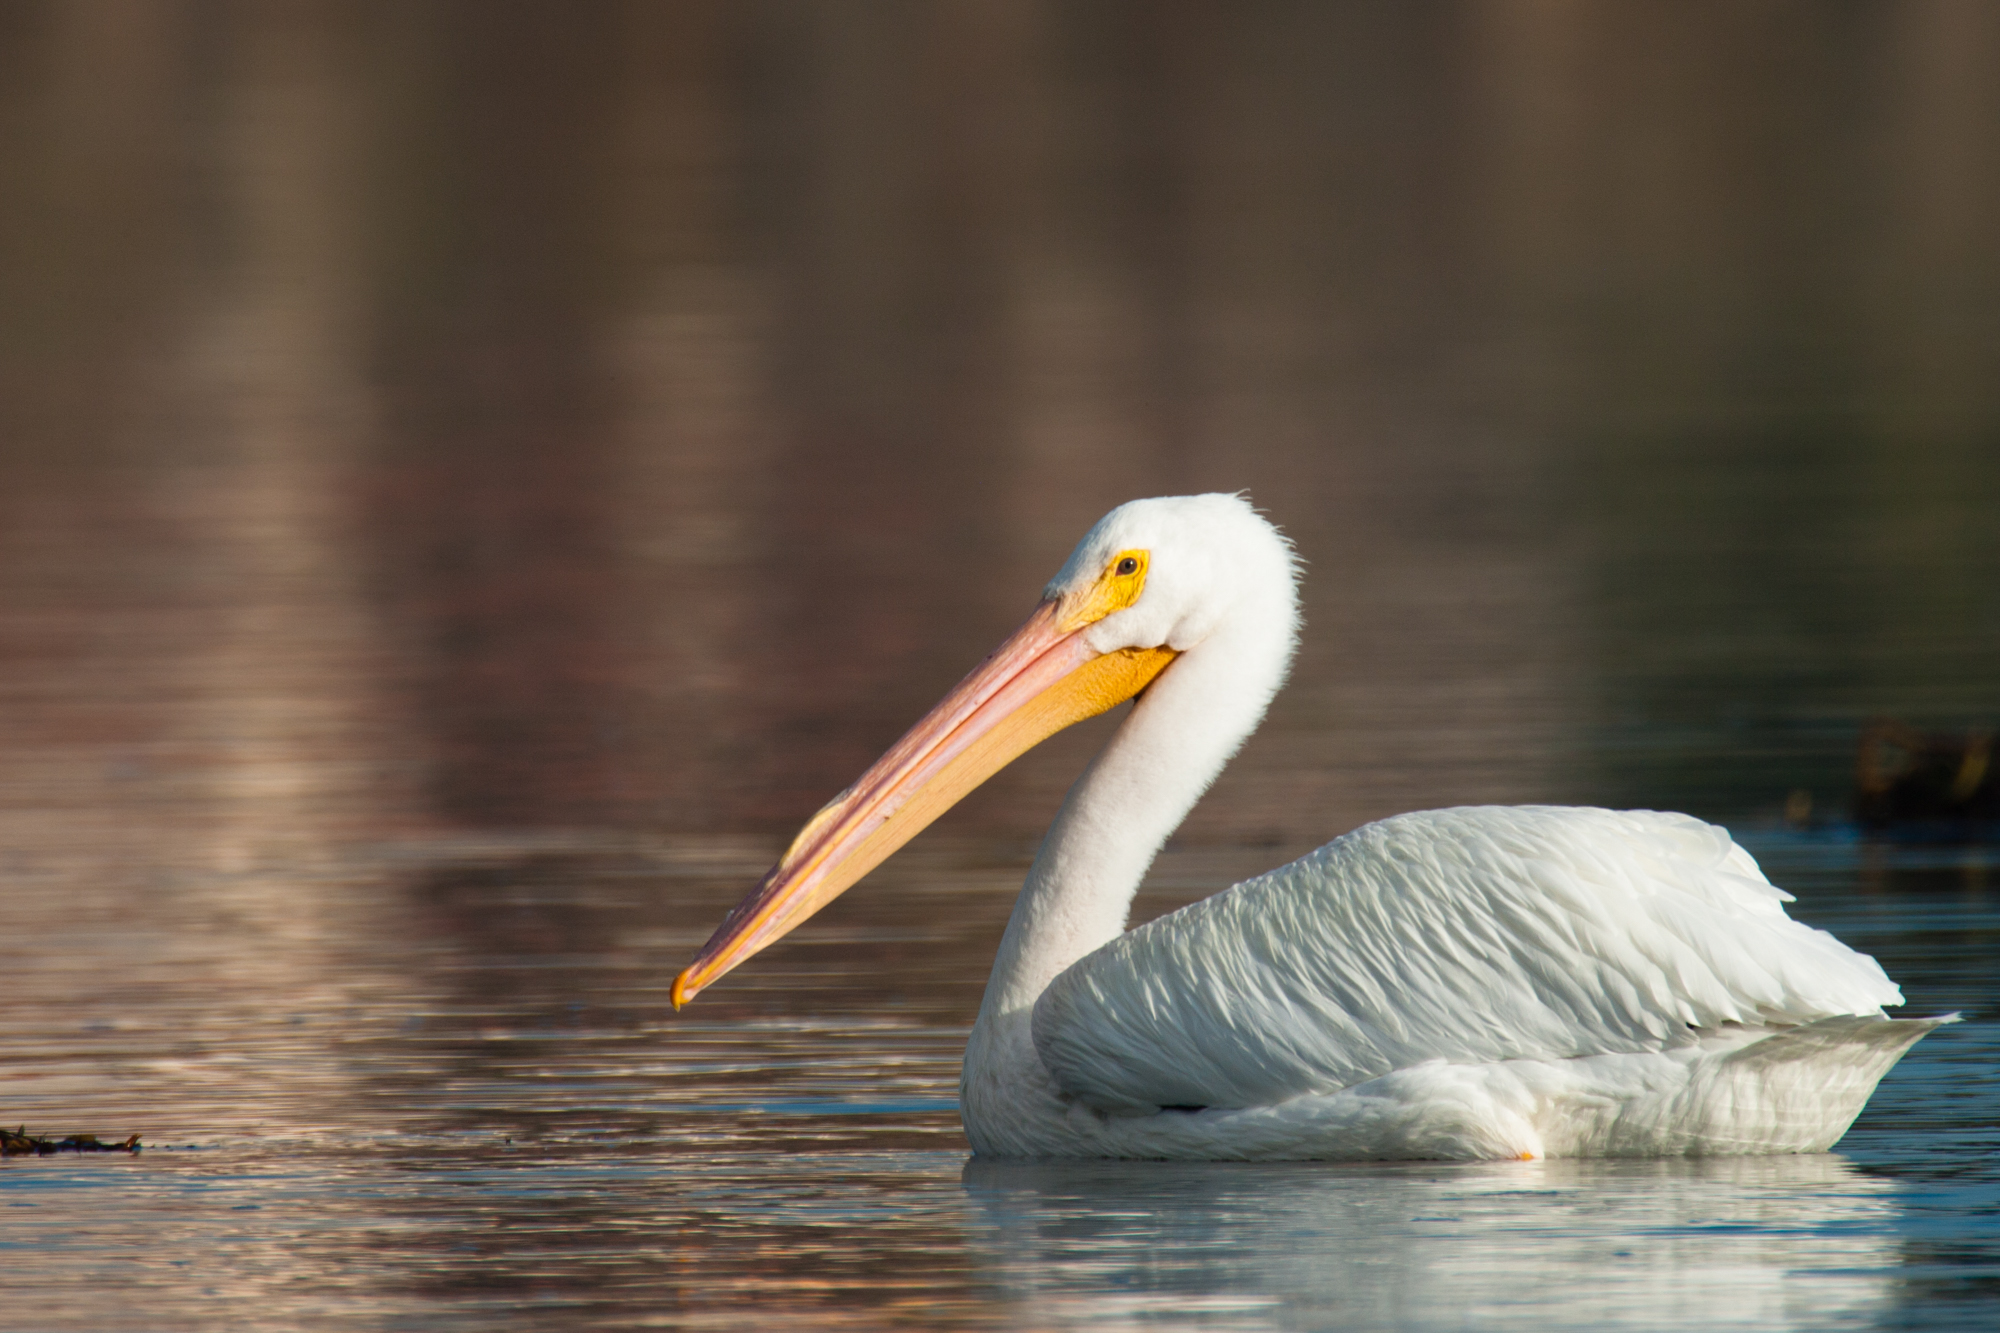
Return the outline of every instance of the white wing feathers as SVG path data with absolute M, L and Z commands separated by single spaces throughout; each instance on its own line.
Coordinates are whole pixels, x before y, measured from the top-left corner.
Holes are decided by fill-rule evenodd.
M 1425 1061 L 1481 1062 L 1658 1051 L 1684 1045 L 1722 1025 L 1785 1026 L 1835 1015 L 1874 1015 L 1903 998 L 1874 960 L 1786 916 L 1781 892 L 1724 830 L 1683 815 L 1548 807 L 1474 807 L 1403 815 L 1360 828 L 1293 863 L 1132 931 L 1077 962 L 1050 985 L 1034 1007 L 1033 1043 L 1061 1087 L 1105 1111 L 1145 1114 L 1164 1106 L 1247 1107 L 1350 1086 Z

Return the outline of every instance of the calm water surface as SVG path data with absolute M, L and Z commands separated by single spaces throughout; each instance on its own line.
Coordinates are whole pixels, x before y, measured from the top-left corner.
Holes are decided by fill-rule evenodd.
M 0 1162 L 0 1326 L 11 1328 L 1966 1328 L 2000 1315 L 2000 852 L 1866 843 L 1843 828 L 1858 731 L 1875 714 L 1958 730 L 2000 722 L 2000 10 L 1992 6 L 807 5 L 606 4 L 12 4 L 0 16 L 0 1120 L 46 1133 L 143 1134 L 143 1155 Z M 1132 496 L 1243 487 L 1290 532 L 1307 562 L 1305 647 L 1273 715 L 1158 862 L 1137 905 L 1149 918 L 1398 810 L 1492 800 L 1685 808 L 1735 828 L 1810 921 L 1879 956 L 1919 1013 L 1966 1012 L 1902 1061 L 1834 1155 L 1746 1161 L 1252 1166 L 972 1162 L 956 1124 L 956 1065 L 1000 930 L 1040 830 L 1113 717 L 1031 753 L 800 933 L 675 1015 L 668 982 L 799 826 L 1019 620 L 1087 523 Z
M 931 848 L 878 887 L 875 924 L 851 914 L 776 954 L 708 1008 L 672 1015 L 664 987 L 703 913 L 676 904 L 727 895 L 732 852 L 664 844 L 614 849 L 454 848 L 452 875 L 409 865 L 410 851 L 295 884 L 331 913 L 243 956 L 226 884 L 162 922 L 93 922 L 99 903 L 72 901 L 68 928 L 7 934 L 10 1111 L 29 1122 L 149 1133 L 142 1157 L 7 1161 L 0 1182 L 9 1327 L 462 1327 L 797 1326 L 1322 1328 L 1347 1327 L 1964 1327 L 1990 1314 L 2000 1280 L 2000 1037 L 1978 1018 L 1925 1041 L 1894 1071 L 1836 1155 L 1710 1161 L 1321 1165 L 1000 1162 L 967 1158 L 953 1112 L 958 1051 L 1008 889 L 1002 870 Z M 1768 866 L 1802 891 L 1802 914 L 1881 957 L 1922 1012 L 2000 1007 L 2000 905 L 1979 855 L 1898 852 L 1793 836 L 1757 841 Z M 440 878 L 483 883 L 478 930 L 442 939 L 421 918 L 453 907 Z M 981 925 L 919 911 L 950 897 Z

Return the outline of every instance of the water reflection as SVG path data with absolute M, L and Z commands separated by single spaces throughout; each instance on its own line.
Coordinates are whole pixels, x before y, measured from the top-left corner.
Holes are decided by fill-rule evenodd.
M 27 1288 L 8 1309 L 117 1327 L 129 1307 L 163 1328 L 286 1312 L 334 1327 L 409 1324 L 517 1329 L 623 1327 L 648 1320 L 749 1328 L 911 1322 L 929 1329 L 1168 1325 L 1208 1328 L 1829 1326 L 1891 1318 L 1916 1327 L 1976 1325 L 1995 1254 L 2000 1027 L 1969 1021 L 1922 1043 L 1888 1078 L 1836 1157 L 1665 1162 L 1370 1166 L 967 1162 L 953 1102 L 965 1026 L 1022 867 L 969 846 L 914 848 L 838 924 L 777 949 L 707 1010 L 674 1015 L 665 995 L 673 971 L 771 849 L 721 840 L 593 844 L 545 836 L 389 844 L 318 876 L 238 881 L 267 899 L 309 883 L 319 907 L 282 932 L 209 896 L 117 936 L 101 925 L 64 932 L 10 896 L 0 938 L 0 1024 L 15 1115 L 52 1128 L 141 1128 L 157 1150 L 130 1162 L 10 1161 L 0 1168 L 0 1238 Z M 1993 1010 L 2000 955 L 1992 899 L 1962 853 L 1858 854 L 1852 845 L 1792 835 L 1759 843 L 1773 875 L 1801 890 L 1800 914 L 1881 955 L 1924 1009 Z M 1227 873 L 1226 857 L 1180 850 L 1163 867 L 1183 894 Z M 115 886 L 66 895 L 71 923 L 120 904 Z
M 1326 1170 L 1202 1164 L 968 1162 L 963 1182 L 998 1240 L 990 1252 L 991 1273 L 1025 1325 L 1041 1327 L 1452 1328 L 1470 1324 L 1546 1328 L 1821 1328 L 1871 1319 L 1892 1299 L 1897 1282 L 1896 1190 L 1834 1156 L 1659 1162 L 1523 1163 Z

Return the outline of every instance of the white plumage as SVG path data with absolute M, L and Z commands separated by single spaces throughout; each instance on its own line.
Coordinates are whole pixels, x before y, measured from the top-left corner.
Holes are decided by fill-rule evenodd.
M 1063 970 L 1034 1003 L 1030 1025 L 1034 1054 L 1048 1081 L 1039 1115 L 1019 1114 L 1020 1092 L 1038 1082 L 1034 1068 L 1007 1076 L 1016 1110 L 978 1132 L 1003 1154 L 1279 1158 L 1637 1155 L 1825 1150 L 1843 1133 L 1884 1071 L 1935 1022 L 1890 1021 L 1880 1011 L 1903 997 L 1873 960 L 1784 915 L 1779 891 L 1723 830 L 1682 815 L 1541 807 L 1484 807 L 1416 813 L 1370 824 L 1293 863 L 1120 936 Z M 982 1102 L 1002 1083 L 968 1066 L 968 1102 Z
M 1289 865 L 1115 939 L 1059 975 L 1034 1005 L 1034 1046 L 1060 1086 L 1092 1106 L 1130 1115 L 1169 1105 L 1245 1108 L 1354 1085 L 1431 1059 L 1463 1064 L 1668 1051 L 1695 1044 L 1706 1030 L 1794 1025 L 1839 1015 L 1877 1014 L 1903 997 L 1872 960 L 1785 916 L 1776 890 L 1724 831 L 1680 815 L 1578 809 L 1489 807 L 1416 813 L 1366 826 Z
M 1129 718 L 1071 791 L 1031 870 L 1001 946 L 965 1061 L 961 1108 L 975 1150 L 999 1155 L 1206 1158 L 1498 1157 L 1823 1151 L 1841 1136 L 1887 1068 L 1939 1021 L 1884 1018 L 1903 996 L 1873 960 L 1784 914 L 1789 899 L 1722 830 L 1684 815 L 1543 807 L 1483 807 L 1409 814 L 1363 827 L 1286 866 L 1127 933 L 1125 915 L 1152 856 L 1259 719 L 1288 668 L 1297 626 L 1293 560 L 1284 539 L 1236 496 L 1204 496 L 1128 503 L 1097 524 L 1050 586 L 1038 615 L 819 817 L 675 985 L 681 1000 L 803 920 L 984 776 L 1050 730 L 1143 689 Z

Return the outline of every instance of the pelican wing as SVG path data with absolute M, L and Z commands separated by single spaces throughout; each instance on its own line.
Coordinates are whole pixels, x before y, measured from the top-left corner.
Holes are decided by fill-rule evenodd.
M 1485 1062 L 1669 1050 L 1723 1025 L 1788 1026 L 1836 1015 L 1876 1015 L 1903 997 L 1874 960 L 1785 915 L 1788 899 L 1723 829 L 1680 814 L 1547 807 L 1473 807 L 1403 815 L 1359 828 L 1297 861 L 1132 931 L 1070 966 L 1038 999 L 1032 1020 L 1035 1048 L 1062 1088 L 1105 1111 L 1145 1114 L 1164 1106 L 1266 1106 L 1305 1092 L 1338 1090 L 1422 1061 Z

